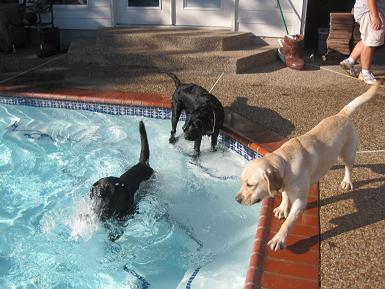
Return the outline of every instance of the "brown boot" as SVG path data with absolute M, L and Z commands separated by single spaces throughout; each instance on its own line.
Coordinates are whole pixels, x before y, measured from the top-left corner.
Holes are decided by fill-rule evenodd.
M 305 64 L 303 59 L 304 51 L 304 36 L 302 35 L 295 35 L 291 36 L 294 38 L 291 38 L 286 35 L 284 38 L 283 46 L 285 58 L 285 63 L 288 67 L 299 70 L 303 70 L 304 68 L 304 64 Z

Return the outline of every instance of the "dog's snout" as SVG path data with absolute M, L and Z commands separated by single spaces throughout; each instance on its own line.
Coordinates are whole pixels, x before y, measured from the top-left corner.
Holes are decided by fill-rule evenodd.
M 237 194 L 235 198 L 236 201 L 240 203 L 242 203 L 242 198 L 243 200 L 242 195 L 238 194 Z

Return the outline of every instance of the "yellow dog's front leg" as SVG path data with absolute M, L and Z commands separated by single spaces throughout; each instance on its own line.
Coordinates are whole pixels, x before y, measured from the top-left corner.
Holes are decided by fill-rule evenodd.
M 283 191 L 282 194 L 282 200 L 280 205 L 273 210 L 275 217 L 279 219 L 286 218 L 288 217 L 290 209 L 290 203 L 286 192 Z
M 306 200 L 296 199 L 293 203 L 291 207 L 290 212 L 288 216 L 277 233 L 276 234 L 267 244 L 272 250 L 277 251 L 284 248 L 285 246 L 285 241 L 288 235 L 289 231 L 294 224 L 298 218 L 302 213 L 306 206 Z

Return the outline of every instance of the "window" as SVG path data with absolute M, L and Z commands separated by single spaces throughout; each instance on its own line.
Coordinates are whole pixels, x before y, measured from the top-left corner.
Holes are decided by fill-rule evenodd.
M 128 6 L 131 7 L 159 7 L 159 1 L 161 0 L 128 0 Z
M 87 1 L 89 0 L 53 0 L 52 3 L 52 4 L 59 5 L 87 5 Z
M 221 6 L 220 0 L 185 0 L 185 6 L 188 8 L 220 8 Z

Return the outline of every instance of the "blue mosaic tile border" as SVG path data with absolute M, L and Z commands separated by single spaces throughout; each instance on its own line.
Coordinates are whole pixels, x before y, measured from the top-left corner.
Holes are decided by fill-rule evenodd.
M 218 138 L 218 142 L 224 145 L 228 148 L 242 156 L 248 161 L 253 159 L 262 157 L 263 156 L 259 154 L 248 147 L 242 144 L 230 136 L 229 136 L 225 134 L 221 133 Z
M 155 107 L 139 106 L 133 106 L 113 104 L 92 103 L 86 102 L 67 101 L 59 100 L 36 99 L 27 97 L 5 97 L 0 95 L 0 104 L 20 105 L 24 105 L 38 107 L 59 108 L 64 109 L 81 110 L 85 110 L 104 113 L 114 115 L 127 115 L 149 117 L 159 119 L 171 119 L 171 113 L 170 109 L 166 108 Z M 185 115 L 181 115 L 181 119 L 183 119 Z
M 123 115 L 140 116 L 158 119 L 171 119 L 171 109 L 166 108 L 143 106 L 135 106 L 112 104 L 107 104 L 83 102 L 56 100 L 38 99 L 26 97 L 10 96 L 0 96 L 0 104 L 19 105 L 24 105 L 38 107 L 59 108 L 77 110 L 85 110 L 104 113 L 114 115 Z M 262 156 L 229 136 L 221 133 L 217 141 L 248 160 L 254 159 Z M 181 120 L 185 120 L 185 115 L 181 114 Z

